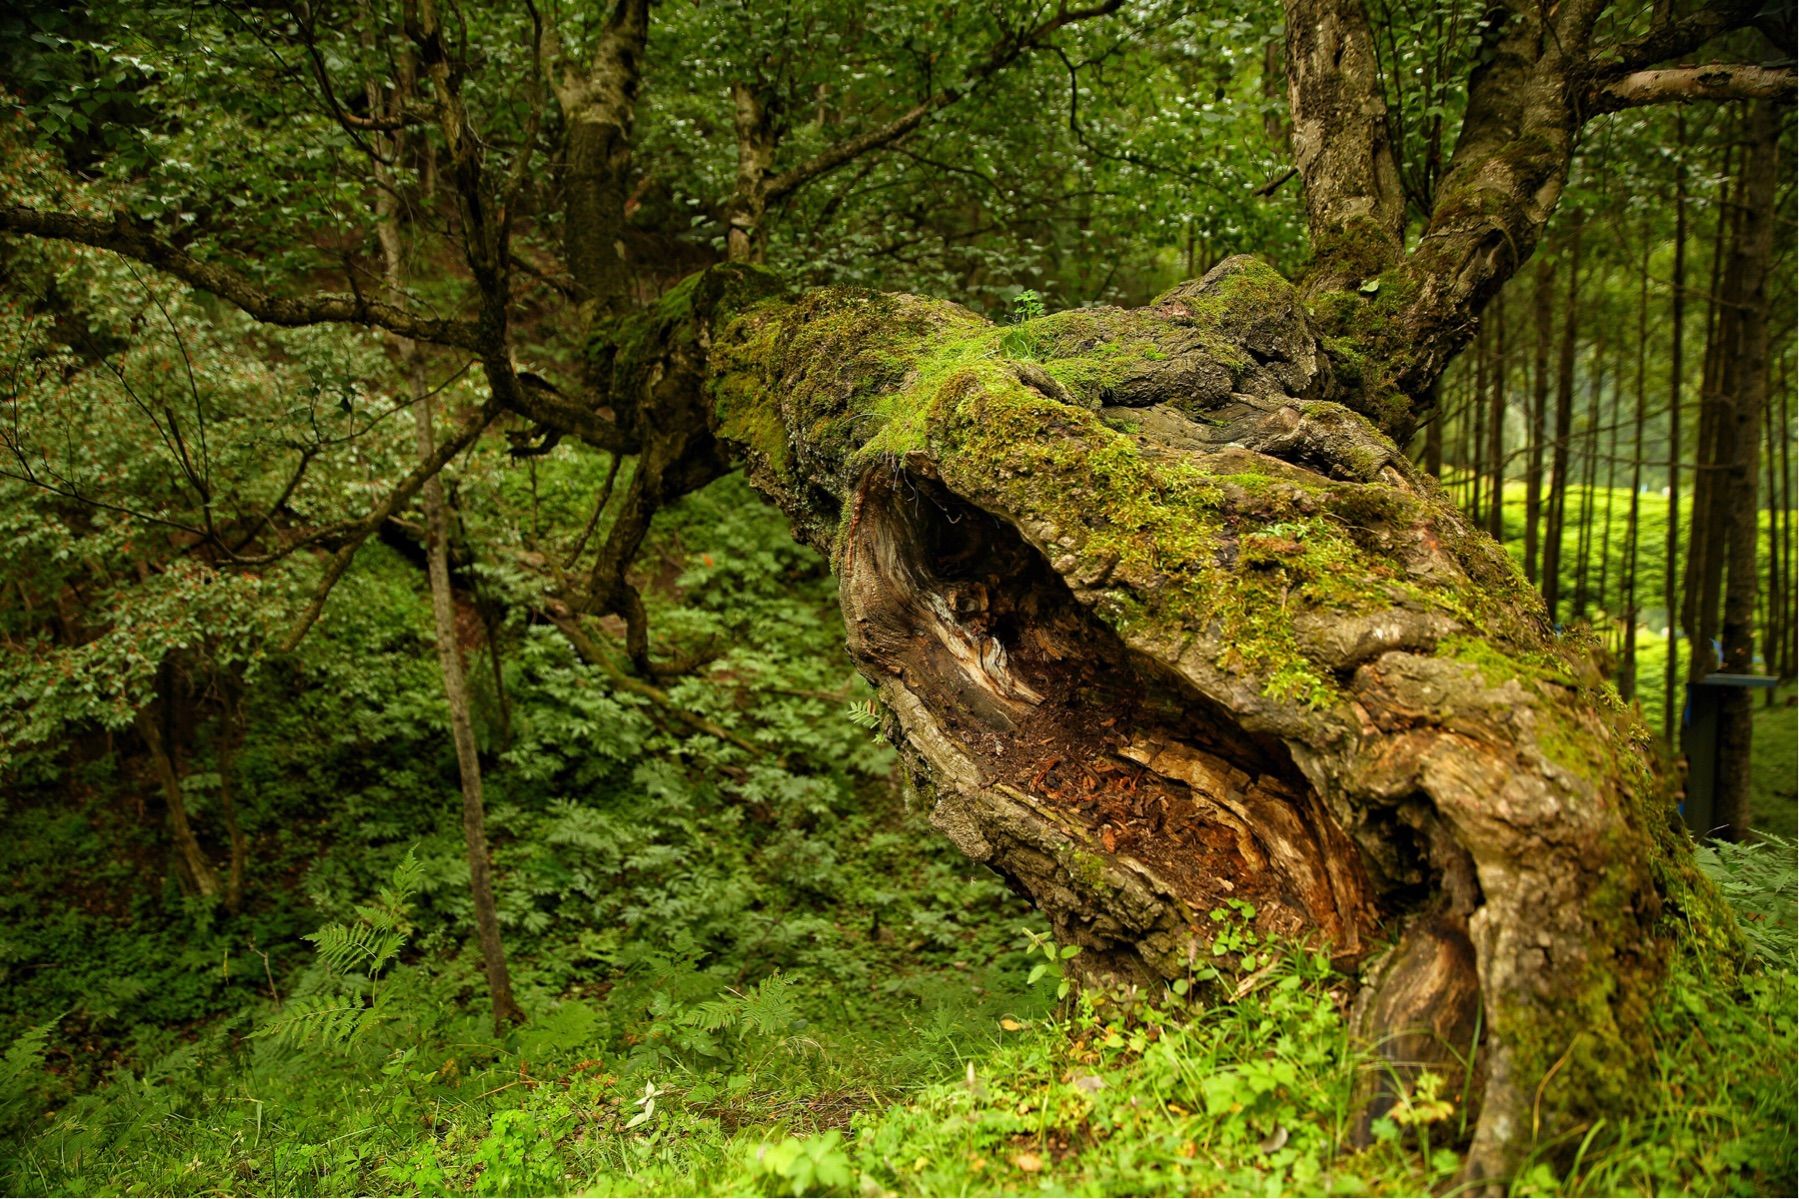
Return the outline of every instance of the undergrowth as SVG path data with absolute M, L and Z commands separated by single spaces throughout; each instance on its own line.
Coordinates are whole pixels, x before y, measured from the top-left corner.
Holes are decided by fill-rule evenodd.
M 689 500 L 658 527 L 652 613 L 662 648 L 701 663 L 670 689 L 674 702 L 735 732 L 762 752 L 696 734 L 598 680 L 542 627 L 510 629 L 501 706 L 491 678 L 478 680 L 502 920 L 528 1025 L 496 1038 L 488 1022 L 453 811 L 456 785 L 421 630 L 429 627 L 416 570 L 392 555 L 371 555 L 301 660 L 253 694 L 240 800 L 254 847 L 251 901 L 236 918 L 182 899 L 161 877 L 157 831 L 138 815 L 131 764 L 101 751 L 83 755 L 57 788 L 10 797 L 4 863 L 18 880 L 0 937 L 0 1186 L 10 1193 L 241 1194 L 1452 1194 L 1470 1121 L 1447 1081 L 1425 1077 L 1357 1148 L 1349 1112 L 1366 1062 L 1346 1035 L 1354 982 L 1303 947 L 1257 945 L 1253 986 L 1207 999 L 1203 962 L 1191 995 L 1069 994 L 1060 950 L 993 878 L 955 855 L 908 804 L 848 668 L 829 576 L 734 479 Z M 1661 1047 L 1640 1111 L 1539 1149 L 1514 1186 L 1521 1194 L 1791 1193 L 1795 1180 L 1794 844 L 1775 840 L 1701 853 L 1747 930 L 1758 968 L 1726 977 L 1679 957 L 1655 1018 Z M 1241 914 L 1221 909 L 1219 952 L 1245 951 L 1228 933 Z

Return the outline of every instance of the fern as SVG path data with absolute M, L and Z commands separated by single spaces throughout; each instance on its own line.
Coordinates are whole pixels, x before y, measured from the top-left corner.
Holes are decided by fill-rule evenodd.
M 741 1035 L 753 1035 L 765 1038 L 786 1035 L 800 1020 L 795 983 L 778 971 L 765 979 L 748 993 L 729 989 L 724 996 L 695 1005 L 685 1016 L 683 1022 L 707 1032 L 735 1031 Z
M 414 929 L 410 919 L 411 905 L 423 882 L 423 872 L 413 851 L 409 850 L 373 903 L 354 906 L 354 921 L 328 923 L 306 937 L 317 948 L 318 964 L 328 978 L 317 992 L 292 998 L 277 1017 L 263 1026 L 256 1034 L 290 1045 L 314 1044 L 340 1048 L 352 1045 L 390 1018 L 395 988 L 383 984 Z
M 372 1009 L 362 996 L 348 993 L 298 996 L 287 1003 L 278 1017 L 263 1026 L 256 1035 L 272 1037 L 286 1044 L 319 1043 L 342 1047 L 355 1042 L 366 1029 Z
M 1799 890 L 1799 867 L 1793 841 L 1765 833 L 1765 843 L 1708 842 L 1696 851 L 1697 862 L 1733 907 L 1753 953 L 1767 966 L 1791 966 L 1799 933 L 1795 918 L 1795 895 Z
M 0 1130 L 9 1130 L 19 1122 L 33 1099 L 39 1094 L 45 1081 L 44 1056 L 50 1035 L 61 1016 L 26 1030 L 16 1037 L 0 1058 Z

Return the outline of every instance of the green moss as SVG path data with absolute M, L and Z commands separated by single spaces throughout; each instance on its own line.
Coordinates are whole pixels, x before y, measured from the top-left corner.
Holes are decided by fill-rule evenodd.
M 1066 842 L 1060 847 L 1057 857 L 1059 863 L 1075 883 L 1090 896 L 1106 896 L 1117 890 L 1110 879 L 1110 868 L 1105 859 L 1098 854 L 1082 848 L 1071 842 Z

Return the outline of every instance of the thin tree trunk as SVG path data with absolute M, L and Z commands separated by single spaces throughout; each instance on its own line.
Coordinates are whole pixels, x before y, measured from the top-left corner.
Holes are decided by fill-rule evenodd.
M 1621 363 L 1614 362 L 1612 371 L 1608 372 L 1612 379 L 1609 402 L 1602 406 L 1604 425 L 1607 431 L 1603 488 L 1604 492 L 1596 591 L 1598 606 L 1615 626 L 1618 607 L 1613 604 L 1609 588 L 1611 579 L 1612 529 L 1620 426 L 1619 411 L 1622 389 Z
M 435 636 L 461 781 L 463 829 L 480 946 L 491 999 L 496 1032 L 525 1018 L 512 993 L 492 885 L 480 769 L 456 627 L 447 550 L 447 506 L 439 476 L 433 475 L 422 488 Z M 424 395 L 416 411 L 416 445 L 421 462 L 430 459 L 435 449 L 432 429 L 433 403 L 423 379 L 413 372 L 414 393 Z
M 1605 339 L 1601 335 L 1593 344 L 1591 373 L 1581 459 L 1581 496 L 1578 521 L 1575 592 L 1573 619 L 1586 619 L 1592 603 L 1589 585 L 1594 534 L 1594 516 L 1596 505 L 1597 464 L 1605 382 L 1606 352 Z
M 1767 671 L 1774 671 L 1772 636 L 1780 621 L 1780 598 L 1776 590 L 1780 586 L 1781 556 L 1777 533 L 1778 529 L 1771 506 L 1771 499 L 1776 493 L 1775 472 L 1776 452 L 1773 446 L 1773 404 L 1765 401 L 1761 407 L 1761 429 L 1756 433 L 1762 447 L 1758 457 L 1762 477 L 1759 487 L 1760 502 L 1767 505 L 1766 560 L 1758 579 L 1755 627 L 1760 631 L 1760 656 Z M 1756 515 L 1757 537 L 1762 536 L 1760 509 Z M 1771 377 L 1764 384 L 1770 397 L 1774 383 Z M 1768 363 L 1768 373 L 1772 376 L 1773 364 Z
M 506 684 L 499 638 L 503 622 L 490 611 L 483 611 L 483 622 L 489 662 L 497 705 L 500 725 L 500 744 L 503 749 L 511 746 L 513 733 L 512 713 L 509 692 Z
M 1532 385 L 1527 433 L 1529 441 L 1526 486 L 1525 536 L 1524 540 L 1526 577 L 1533 584 L 1541 585 L 1539 566 L 1541 533 L 1543 517 L 1543 475 L 1546 434 L 1545 425 L 1548 413 L 1550 346 L 1553 324 L 1554 275 L 1551 261 L 1546 254 L 1539 262 L 1535 275 L 1533 293 L 1534 327 Z
M 1618 680 L 1621 698 L 1628 704 L 1635 700 L 1637 683 L 1637 631 L 1639 616 L 1637 587 L 1640 549 L 1640 518 L 1647 398 L 1648 293 L 1651 240 L 1645 231 L 1639 280 L 1635 398 L 1632 466 L 1630 480 L 1630 497 L 1627 521 L 1622 603 L 1625 625 Z
M 1670 749 L 1679 744 L 1682 708 L 1676 706 L 1679 665 L 1679 640 L 1680 618 L 1677 603 L 1677 584 L 1680 562 L 1680 467 L 1682 448 L 1683 361 L 1687 233 L 1685 152 L 1686 148 L 1684 113 L 1676 112 L 1675 182 L 1675 235 L 1671 301 L 1671 340 L 1669 382 L 1668 494 L 1664 578 L 1664 603 L 1668 625 L 1663 685 L 1663 737 Z
M 216 873 L 200 846 L 193 831 L 185 801 L 178 768 L 150 706 L 144 706 L 134 714 L 134 724 L 149 753 L 163 794 L 168 822 L 180 865 L 182 881 L 202 898 L 213 899 L 219 894 L 220 889 Z M 163 705 L 170 703 L 168 688 L 164 686 Z
M 1469 402 L 1472 421 L 1471 434 L 1464 459 L 1467 465 L 1471 482 L 1469 501 L 1465 509 L 1472 522 L 1478 525 L 1484 524 L 1484 500 L 1483 473 L 1487 439 L 1486 424 L 1489 384 L 1490 337 L 1483 336 L 1474 345 L 1475 373 L 1473 392 Z
M 1488 533 L 1496 540 L 1503 540 L 1504 531 L 1505 421 L 1507 407 L 1506 390 L 1507 373 L 1505 311 L 1503 293 L 1492 304 L 1492 365 L 1490 381 L 1491 405 L 1488 420 L 1487 458 L 1491 481 L 1491 494 L 1486 526 Z
M 1726 310 L 1719 323 L 1730 331 L 1725 340 L 1726 378 L 1733 409 L 1727 412 L 1731 453 L 1722 488 L 1728 575 L 1721 622 L 1722 668 L 1729 673 L 1750 674 L 1754 667 L 1754 613 L 1760 580 L 1757 566 L 1758 452 L 1769 378 L 1767 314 L 1769 261 L 1772 255 L 1775 196 L 1782 167 L 1779 150 L 1780 114 L 1771 102 L 1758 102 L 1750 107 L 1734 242 L 1728 272 Z M 1751 825 L 1753 702 L 1751 691 L 1738 687 L 1727 690 L 1720 710 L 1716 818 L 1723 834 L 1737 841 L 1749 835 Z
M 1703 363 L 1695 481 L 1689 532 L 1682 615 L 1689 637 L 1687 678 L 1690 685 L 1716 670 L 1726 545 L 1728 499 L 1720 493 L 1721 471 L 1734 460 L 1734 423 L 1729 418 L 1733 398 L 1728 394 L 1731 332 L 1735 316 L 1721 293 L 1726 281 L 1723 271 L 1740 211 L 1728 168 L 1731 155 L 1727 148 L 1713 252 L 1705 353 Z
M 1568 288 L 1560 343 L 1547 526 L 1545 533 L 1542 588 L 1552 623 L 1561 624 L 1561 580 L 1569 470 L 1570 443 L 1572 436 L 1576 349 L 1578 332 L 1580 269 L 1583 218 L 1578 210 L 1573 210 L 1568 251 Z
M 1432 391 L 1432 416 L 1426 428 L 1425 438 L 1424 467 L 1433 478 L 1441 479 L 1443 467 L 1443 427 L 1446 417 L 1442 407 L 1442 387 L 1440 379 Z
M 463 831 L 478 938 L 497 1032 L 526 1019 L 512 992 L 491 878 L 490 852 L 486 834 L 481 769 L 473 731 L 467 686 L 456 627 L 452 584 L 449 570 L 447 505 L 440 473 L 432 473 L 421 487 L 434 632 L 460 780 Z M 433 426 L 435 401 L 417 346 L 408 339 L 395 338 L 409 393 L 419 397 L 414 412 L 416 452 L 421 463 L 431 462 L 436 451 Z M 386 283 L 396 295 L 404 294 L 405 266 L 395 180 L 390 176 L 379 193 L 377 235 L 382 248 Z M 410 87 L 410 71 L 403 67 L 392 110 L 397 112 Z M 389 149 L 392 161 L 399 161 L 405 146 L 403 134 L 391 134 Z M 371 108 L 380 111 L 383 98 L 371 87 Z
M 1777 488 L 1772 497 L 1785 556 L 1786 569 L 1781 593 L 1784 598 L 1784 618 L 1778 629 L 1780 640 L 1778 673 L 1783 679 L 1793 680 L 1799 666 L 1799 620 L 1795 619 L 1799 605 L 1795 598 L 1793 483 L 1792 478 L 1792 374 L 1787 359 L 1783 356 L 1780 385 L 1775 394 L 1778 400 L 1777 434 L 1770 443 L 1779 449 L 1779 476 Z
M 230 857 L 225 892 L 227 910 L 234 914 L 240 910 L 247 862 L 248 840 L 242 830 L 236 799 L 235 752 L 243 737 L 242 699 L 236 684 L 221 678 L 219 688 L 222 711 L 215 751 L 219 775 L 219 790 L 222 819 L 226 827 L 230 845 Z

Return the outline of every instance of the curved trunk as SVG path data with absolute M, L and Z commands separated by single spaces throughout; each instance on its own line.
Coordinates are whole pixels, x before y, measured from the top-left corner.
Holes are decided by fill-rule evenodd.
M 1139 310 L 1079 309 L 1003 329 L 946 302 L 834 290 L 789 300 L 757 272 L 719 267 L 671 296 L 648 321 L 630 385 L 703 393 L 715 432 L 838 570 L 849 649 L 890 710 L 890 731 L 943 831 L 1034 899 L 1090 979 L 1152 985 L 1212 964 L 1213 913 L 1234 905 L 1263 933 L 1322 946 L 1370 980 L 1358 1006 L 1360 1029 L 1404 1078 L 1425 1068 L 1474 1081 L 1482 1107 L 1468 1169 L 1475 1180 L 1504 1176 L 1532 1140 L 1627 1106 L 1646 1041 L 1643 1023 L 1675 920 L 1726 938 L 1730 924 L 1697 874 L 1650 761 L 1648 734 L 1611 698 L 1584 647 L 1555 638 L 1535 593 L 1507 558 L 1368 422 L 1322 397 L 1335 389 L 1300 295 L 1268 267 L 1239 257 Z M 1392 1101 L 1376 1093 L 1364 1119 Z

